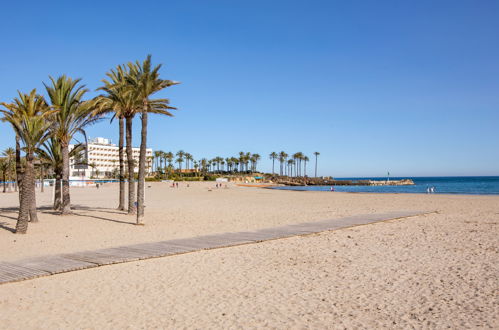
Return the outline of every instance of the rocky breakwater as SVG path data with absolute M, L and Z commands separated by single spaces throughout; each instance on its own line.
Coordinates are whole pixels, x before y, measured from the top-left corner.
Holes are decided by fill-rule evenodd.
M 372 186 L 395 185 L 414 185 L 414 183 L 411 179 L 393 180 L 368 180 L 370 179 L 362 180 L 336 180 L 333 178 L 319 178 L 297 177 L 275 176 L 267 178 L 270 182 L 290 186 L 302 186 L 311 185 L 334 186 Z
M 381 186 L 392 185 L 396 186 L 403 185 L 414 185 L 414 184 L 413 180 L 409 179 L 403 179 L 401 180 L 371 180 L 369 181 L 369 185 L 374 186 Z

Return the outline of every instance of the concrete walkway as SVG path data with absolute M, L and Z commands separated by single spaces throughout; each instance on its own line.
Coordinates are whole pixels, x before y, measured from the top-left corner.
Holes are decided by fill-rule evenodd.
M 0 284 L 36 278 L 41 276 L 45 276 L 106 265 L 174 255 L 208 249 L 228 247 L 289 237 L 316 233 L 378 222 L 427 214 L 430 212 L 412 211 L 402 211 L 379 214 L 371 214 L 345 217 L 343 218 L 295 224 L 246 232 L 237 232 L 209 235 L 183 239 L 177 239 L 151 243 L 145 243 L 97 250 L 24 259 L 14 262 L 0 262 Z

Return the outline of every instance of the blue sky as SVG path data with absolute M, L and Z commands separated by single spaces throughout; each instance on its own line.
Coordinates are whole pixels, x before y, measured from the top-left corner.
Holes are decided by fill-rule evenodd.
M 0 70 L 0 101 L 11 101 L 17 90 L 28 91 L 35 87 L 42 92 L 49 75 L 67 74 L 73 77 L 81 77 L 94 96 L 106 71 L 119 64 L 140 59 L 151 53 L 154 63 L 163 63 L 162 76 L 183 83 L 158 94 L 179 108 L 174 118 L 152 117 L 149 128 L 149 147 L 166 151 L 186 150 L 196 158 L 235 155 L 241 150 L 262 154 L 261 168 L 270 171 L 271 165 L 267 155 L 272 151 L 303 152 L 311 158 L 314 151 L 319 151 L 319 174 L 337 176 L 384 176 L 388 170 L 394 176 L 459 175 L 499 175 L 499 1 L 487 1 L 189 1 L 89 1 L 77 3 L 72 1 L 12 1 L 2 4 Z M 104 136 L 117 141 L 117 125 L 106 120 L 87 129 L 89 137 Z M 0 150 L 13 145 L 14 135 L 6 124 L 0 122 Z M 136 120 L 134 145 L 139 145 L 139 122 Z

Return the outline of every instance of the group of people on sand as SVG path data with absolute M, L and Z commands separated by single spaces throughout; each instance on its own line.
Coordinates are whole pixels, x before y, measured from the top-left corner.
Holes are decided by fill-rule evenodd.
M 221 183 L 217 183 L 216 186 L 217 190 L 219 188 L 222 188 L 222 184 Z M 225 183 L 225 188 L 228 188 L 226 184 Z

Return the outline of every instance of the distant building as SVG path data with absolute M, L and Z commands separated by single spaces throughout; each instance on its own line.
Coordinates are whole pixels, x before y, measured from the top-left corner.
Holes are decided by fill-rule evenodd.
M 119 158 L 118 147 L 109 139 L 99 137 L 89 140 L 85 150 L 80 153 L 79 156 L 70 158 L 70 179 L 73 180 L 112 178 L 116 177 L 119 170 Z M 152 165 L 153 151 L 149 147 L 146 151 L 146 174 L 152 174 Z M 135 161 L 134 173 L 138 173 L 138 168 L 140 148 L 133 148 L 133 157 Z M 126 148 L 124 148 L 124 153 L 125 169 L 127 174 L 127 161 Z M 72 150 L 75 146 L 70 144 L 69 149 Z

